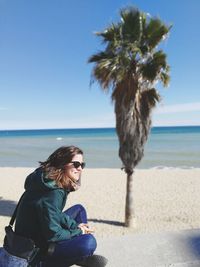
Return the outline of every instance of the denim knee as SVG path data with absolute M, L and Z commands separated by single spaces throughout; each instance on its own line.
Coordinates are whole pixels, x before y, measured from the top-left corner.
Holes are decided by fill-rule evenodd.
M 93 254 L 96 249 L 97 245 L 97 243 L 95 237 L 91 234 L 84 234 L 82 237 L 83 239 L 81 243 L 81 246 L 80 247 L 82 256 L 89 256 Z
M 86 210 L 83 205 L 79 204 L 75 204 L 74 207 L 79 210 L 87 212 L 86 211 Z
M 65 213 L 69 215 L 75 214 L 73 213 L 75 212 L 76 214 L 77 210 L 79 212 L 85 212 L 86 214 L 86 209 L 80 204 L 76 204 L 72 206 L 63 212 Z

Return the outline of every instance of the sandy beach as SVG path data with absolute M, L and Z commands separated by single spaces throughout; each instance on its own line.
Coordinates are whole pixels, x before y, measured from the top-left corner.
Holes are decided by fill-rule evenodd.
M 86 169 L 82 176 L 82 185 L 80 190 L 70 194 L 67 202 L 66 209 L 74 204 L 81 203 L 87 208 L 89 221 L 91 228 L 94 228 L 96 237 L 103 237 L 122 235 L 137 232 L 147 232 L 152 233 L 167 230 L 173 231 L 185 229 L 193 229 L 200 228 L 200 169 L 158 169 L 136 170 L 134 175 L 135 183 L 134 191 L 135 211 L 137 226 L 133 229 L 127 229 L 124 225 L 125 197 L 126 193 L 126 176 L 124 172 L 118 169 Z M 22 193 L 25 179 L 30 172 L 34 170 L 33 168 L 2 168 L 0 170 L 0 180 L 1 184 L 0 195 L 0 245 L 2 245 L 4 234 L 4 228 L 8 223 L 17 201 Z

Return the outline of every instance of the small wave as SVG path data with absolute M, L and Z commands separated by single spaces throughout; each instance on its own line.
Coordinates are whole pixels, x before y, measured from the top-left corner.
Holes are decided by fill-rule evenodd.
M 167 170 L 167 169 L 171 170 L 169 169 L 199 169 L 199 167 L 187 166 L 182 165 L 184 166 L 175 166 L 177 167 L 173 166 L 175 167 L 171 166 L 161 166 L 163 165 L 159 166 L 151 167 L 148 169 L 155 169 L 160 170 L 158 169 L 163 169 Z
M 61 137 L 58 137 L 55 139 L 59 141 L 62 140 L 64 139 Z

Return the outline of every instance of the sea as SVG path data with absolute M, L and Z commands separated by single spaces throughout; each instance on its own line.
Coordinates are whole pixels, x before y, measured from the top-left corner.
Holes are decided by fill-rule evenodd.
M 87 168 L 122 168 L 122 163 L 118 156 L 119 143 L 115 128 L 87 128 L 83 129 L 49 129 L 27 130 L 0 130 L 0 167 L 38 167 L 38 161 L 45 161 L 51 153 L 60 146 L 74 145 L 80 147 L 84 152 L 84 156 Z M 177 127 L 152 127 L 149 137 L 144 150 L 144 156 L 141 161 L 136 167 L 138 169 L 161 168 L 200 168 L 200 126 L 181 126 Z

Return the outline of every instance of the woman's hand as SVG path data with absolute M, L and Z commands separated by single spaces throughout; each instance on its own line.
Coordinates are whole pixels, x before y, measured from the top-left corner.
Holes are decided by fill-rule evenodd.
M 88 224 L 82 223 L 78 225 L 78 229 L 79 227 L 81 229 L 83 234 L 89 234 L 95 232 L 93 230 L 89 228 Z

